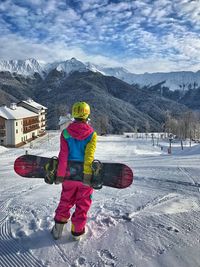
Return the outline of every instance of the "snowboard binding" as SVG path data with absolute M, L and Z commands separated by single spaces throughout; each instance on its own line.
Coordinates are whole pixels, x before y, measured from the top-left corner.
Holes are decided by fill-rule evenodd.
M 45 182 L 49 184 L 53 184 L 55 182 L 56 178 L 56 173 L 58 165 L 58 158 L 56 157 L 52 157 L 48 163 L 46 164 L 45 164 L 44 168 L 46 172 L 45 179 L 44 177 Z
M 92 175 L 92 179 L 91 183 L 93 188 L 97 190 L 101 189 L 103 185 L 103 181 L 101 177 L 102 164 L 99 160 L 94 160 L 92 163 L 92 170 L 93 174 Z

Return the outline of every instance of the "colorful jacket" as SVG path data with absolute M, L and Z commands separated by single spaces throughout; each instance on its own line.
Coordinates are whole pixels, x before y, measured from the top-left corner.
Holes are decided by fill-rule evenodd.
M 84 174 L 92 174 L 91 165 L 94 159 L 94 155 L 96 147 L 97 135 L 93 128 L 87 123 L 83 122 L 79 122 L 75 121 L 68 126 L 61 134 L 60 141 L 60 150 L 58 158 L 59 159 L 59 163 L 57 172 L 57 176 L 62 176 L 63 178 L 66 174 L 67 166 L 67 160 L 74 160 L 84 162 Z

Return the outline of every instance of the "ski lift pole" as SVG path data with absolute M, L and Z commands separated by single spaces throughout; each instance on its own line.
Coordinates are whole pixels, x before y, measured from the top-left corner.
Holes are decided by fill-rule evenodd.
M 172 142 L 173 138 L 171 136 L 169 139 L 169 145 L 168 154 L 171 154 L 172 150 Z
M 155 145 L 154 140 L 154 134 L 153 133 L 151 134 L 152 138 L 152 145 L 154 146 Z

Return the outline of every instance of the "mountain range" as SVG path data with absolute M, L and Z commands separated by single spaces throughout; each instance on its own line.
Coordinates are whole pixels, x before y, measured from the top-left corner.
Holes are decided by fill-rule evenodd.
M 141 87 L 146 86 L 150 87 L 155 85 L 161 82 L 163 87 L 167 87 L 171 90 L 186 90 L 194 88 L 200 86 L 200 71 L 195 72 L 189 71 L 172 72 L 166 73 L 163 72 L 153 73 L 136 74 L 130 72 L 124 68 L 120 67 L 110 68 L 99 65 L 96 65 L 89 62 L 81 62 L 75 58 L 71 58 L 71 59 L 63 61 L 54 62 L 45 64 L 40 62 L 35 59 L 17 60 L 0 60 L 0 71 L 8 71 L 14 73 L 30 76 L 34 75 L 34 73 L 38 73 L 43 78 L 47 76 L 52 70 L 56 70 L 68 74 L 75 71 L 84 72 L 90 71 L 94 72 L 98 72 L 106 76 L 113 76 L 130 84 L 137 84 L 141 86 Z
M 15 61 L 0 61 L 0 105 L 5 104 L 9 105 L 12 102 L 17 102 L 23 99 L 30 97 L 43 105 L 48 107 L 48 129 L 57 129 L 59 117 L 64 115 L 70 112 L 72 104 L 77 101 L 85 101 L 90 104 L 92 112 L 91 121 L 98 133 L 121 133 L 125 131 L 161 131 L 166 118 L 166 113 L 169 113 L 176 117 L 180 116 L 189 110 L 193 108 L 192 101 L 195 101 L 195 109 L 200 109 L 200 104 L 195 96 L 195 92 L 199 93 L 197 84 L 196 88 L 187 90 L 187 97 L 176 93 L 163 86 L 164 81 L 154 86 L 146 86 L 142 87 L 134 83 L 132 84 L 116 77 L 121 75 L 123 71 L 128 75 L 131 74 L 121 68 L 114 69 L 102 68 L 90 63 L 83 63 L 73 58 L 69 60 L 61 62 L 56 62 L 49 64 L 42 64 L 34 59 Z

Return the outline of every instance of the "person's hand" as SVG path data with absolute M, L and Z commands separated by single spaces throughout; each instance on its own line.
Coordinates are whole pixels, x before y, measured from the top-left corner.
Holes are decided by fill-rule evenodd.
M 57 184 L 59 184 L 63 182 L 64 181 L 64 177 L 60 176 L 57 176 L 54 183 Z
M 91 187 L 92 186 L 91 182 L 92 178 L 92 174 L 85 174 L 84 172 L 83 180 L 83 184 Z

